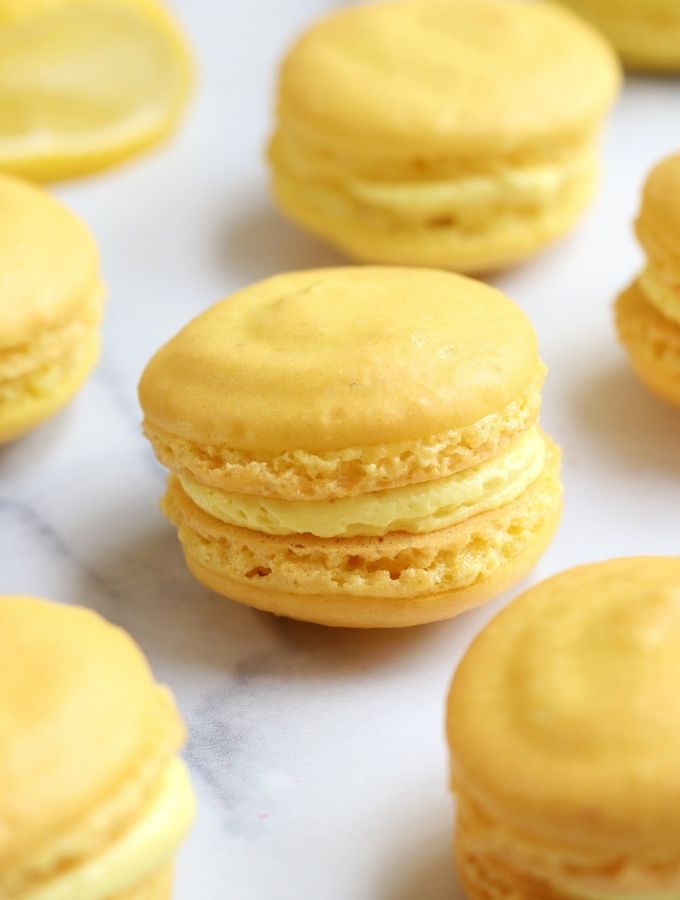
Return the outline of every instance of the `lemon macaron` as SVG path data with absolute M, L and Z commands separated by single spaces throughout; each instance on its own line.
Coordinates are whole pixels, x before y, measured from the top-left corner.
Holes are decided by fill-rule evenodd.
M 494 596 L 523 576 L 539 558 L 556 529 L 561 505 L 558 450 L 536 426 L 545 369 L 539 357 L 535 333 L 525 315 L 500 292 L 467 278 L 436 270 L 350 267 L 284 274 L 246 288 L 200 315 L 157 353 L 146 368 L 139 387 L 146 432 L 160 460 L 172 471 L 163 508 L 177 526 L 190 569 L 203 583 L 225 596 L 278 614 L 330 625 L 365 627 L 405 626 L 446 618 Z
M 95 242 L 86 226 L 59 202 L 41 189 L 11 176 L 0 175 L 0 444 L 24 433 L 62 408 L 82 385 L 98 359 L 100 344 L 100 322 L 104 292 Z
M 469 900 L 623 900 L 669 900 L 680 895 L 680 692 L 680 558 L 632 558 L 582 566 L 558 575 L 526 592 L 490 622 L 468 650 L 454 678 L 448 704 L 448 732 L 452 757 L 452 779 L 458 806 L 456 853 L 462 882 Z
M 193 66 L 185 37 L 161 0 L 0 0 L 0 169 L 41 181 L 75 177 L 112 166 L 164 140 L 177 128 L 185 109 L 193 80 Z
M 648 387 L 668 402 L 680 407 L 680 153 L 664 160 L 653 169 L 644 187 L 641 209 L 636 225 L 637 234 L 647 257 L 647 263 L 642 273 L 618 298 L 616 304 L 616 320 L 619 337 L 627 352 L 635 372 Z
M 612 42 L 626 64 L 635 69 L 654 71 L 680 71 L 680 0 L 561 0 L 598 27 Z
M 88 610 L 29 597 L 0 597 L 0 878 L 0 896 L 14 900 L 170 900 L 173 857 L 194 816 L 194 798 L 185 767 L 177 756 L 185 733 L 169 692 L 155 681 L 141 652 L 126 634 Z
M 282 64 L 278 88 L 277 122 L 269 150 L 274 195 L 285 215 L 334 244 L 351 257 L 366 262 L 434 266 L 469 272 L 486 271 L 527 258 L 571 228 L 592 196 L 596 179 L 598 131 L 619 86 L 619 68 L 613 52 L 595 30 L 559 6 L 517 0 L 389 0 L 336 11 L 315 25 L 296 42 Z

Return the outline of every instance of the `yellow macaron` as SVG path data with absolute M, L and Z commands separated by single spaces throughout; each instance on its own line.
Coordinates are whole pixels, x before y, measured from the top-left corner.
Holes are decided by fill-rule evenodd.
M 24 433 L 62 408 L 82 385 L 98 359 L 100 344 L 99 328 L 104 291 L 99 272 L 97 247 L 86 226 L 55 199 L 37 187 L 10 176 L 0 175 L 0 444 Z
M 9 900 L 170 900 L 173 857 L 193 818 L 194 800 L 186 769 L 176 754 L 184 739 L 183 727 L 168 690 L 156 683 L 140 650 L 126 634 L 88 610 L 29 597 L 0 597 L 0 896 Z
M 680 896 L 680 691 L 680 558 L 636 558 L 583 566 L 563 573 L 526 592 L 491 622 L 470 647 L 454 678 L 448 704 L 448 732 L 452 757 L 452 781 L 458 804 L 456 854 L 463 884 L 469 900 L 606 900 L 612 898 L 667 900 Z
M 332 14 L 311 28 L 291 49 L 282 66 L 278 90 L 277 121 L 269 152 L 274 195 L 283 211 L 302 226 L 330 241 L 353 258 L 369 262 L 432 266 L 472 272 L 487 271 L 528 257 L 571 228 L 591 197 L 596 179 L 598 131 L 619 86 L 618 64 L 607 44 L 594 30 L 561 7 L 517 0 L 393 0 L 356 6 Z
M 637 234 L 647 257 L 646 267 L 632 285 L 619 296 L 616 305 L 616 319 L 619 336 L 640 379 L 665 400 L 680 407 L 680 153 L 663 161 L 652 171 L 644 187 L 641 210 L 636 225 Z
M 446 618 L 495 595 L 522 577 L 542 553 L 556 528 L 561 505 L 558 450 L 536 427 L 544 372 L 533 329 L 523 313 L 500 292 L 470 279 L 436 270 L 350 267 L 284 274 L 247 288 L 202 314 L 159 351 L 148 366 L 139 385 L 146 432 L 160 460 L 172 471 L 163 508 L 178 528 L 189 566 L 200 581 L 228 597 L 278 614 L 332 625 L 365 627 L 404 626 Z
M 667 71 L 680 70 L 680 0 L 561 0 L 598 27 L 612 42 L 626 64 L 632 68 L 653 71 Z

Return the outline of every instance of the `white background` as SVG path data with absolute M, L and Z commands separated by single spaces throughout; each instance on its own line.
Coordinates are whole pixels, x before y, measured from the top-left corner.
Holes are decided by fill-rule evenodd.
M 0 589 L 6 593 L 32 593 L 93 606 L 131 631 L 176 694 L 191 733 L 187 751 L 200 801 L 199 819 L 179 860 L 178 900 L 442 900 L 457 897 L 449 852 L 452 823 L 442 722 L 445 694 L 452 671 L 469 639 L 506 598 L 452 622 L 394 633 L 353 633 L 293 623 L 244 609 L 201 588 L 185 571 L 176 537 L 156 509 L 164 478 L 141 436 L 135 384 L 150 354 L 194 315 L 233 290 L 277 271 L 337 263 L 340 257 L 280 219 L 268 200 L 262 149 L 268 133 L 276 62 L 293 35 L 333 3 L 327 0 L 175 0 L 200 62 L 200 85 L 183 131 L 170 146 L 107 175 L 60 187 L 57 193 L 88 220 L 99 240 L 109 295 L 102 364 L 74 404 L 54 421 L 0 453 Z M 641 263 L 630 227 L 645 172 L 654 161 L 680 146 L 680 81 L 630 78 L 606 136 L 604 184 L 587 218 L 567 240 L 496 282 L 527 311 L 537 329 L 550 374 L 545 392 L 543 425 L 563 445 L 566 506 L 562 527 L 531 581 L 584 561 L 629 554 L 675 554 L 679 551 L 680 415 L 648 395 L 629 374 L 611 328 L 611 301 Z

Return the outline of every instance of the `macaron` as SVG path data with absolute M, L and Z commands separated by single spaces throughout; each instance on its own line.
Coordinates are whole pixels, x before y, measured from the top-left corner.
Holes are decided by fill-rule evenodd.
M 680 71 L 680 0 L 562 0 L 600 29 L 611 41 L 627 65 L 635 69 L 655 71 Z
M 173 857 L 193 818 L 194 800 L 187 772 L 177 753 L 184 739 L 183 727 L 169 692 L 155 681 L 140 650 L 129 636 L 92 612 L 39 599 L 13 596 L 0 598 L 0 896 L 14 900 L 170 900 Z
M 617 93 L 620 78 L 617 57 L 596 30 L 562 7 L 519 0 L 391 0 L 338 10 L 316 24 L 293 45 L 280 70 L 275 130 L 269 148 L 273 193 L 284 214 L 359 261 L 440 267 L 466 272 L 486 272 L 527 258 L 572 228 L 592 196 L 598 167 L 598 137 L 602 119 Z
M 636 373 L 649 388 L 670 403 L 680 407 L 680 153 L 665 160 L 653 169 L 644 187 L 640 214 L 636 224 L 637 235 L 647 257 L 646 268 L 618 298 L 616 304 L 616 323 L 619 336 Z
M 452 758 L 452 781 L 458 804 L 456 854 L 463 887 L 469 900 L 562 900 L 622 898 L 633 900 L 668 900 L 680 896 L 680 599 L 680 558 L 633 558 L 583 566 L 560 574 L 526 592 L 490 622 L 468 650 L 453 680 L 448 705 L 448 733 Z
M 100 344 L 99 324 L 101 319 L 104 290 L 99 272 L 97 247 L 87 227 L 57 200 L 39 188 L 10 176 L 0 174 L 0 443 L 14 439 L 51 416 L 64 406 L 83 384 L 98 359 Z
M 561 504 L 558 449 L 536 426 L 544 371 L 533 329 L 523 312 L 495 288 L 441 270 L 351 267 L 282 274 L 246 288 L 200 315 L 157 353 L 145 370 L 139 387 L 145 430 L 160 461 L 172 471 L 162 508 L 177 527 L 188 565 L 199 581 L 227 597 L 277 614 L 334 626 L 371 627 L 407 626 L 447 618 L 496 595 L 524 576 L 545 549 L 557 526 Z

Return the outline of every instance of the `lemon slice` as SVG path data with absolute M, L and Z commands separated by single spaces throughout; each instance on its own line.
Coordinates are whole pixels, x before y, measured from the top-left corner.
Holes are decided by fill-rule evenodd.
M 43 181 L 80 175 L 113 165 L 165 139 L 178 123 L 190 92 L 193 67 L 184 38 L 165 8 L 154 0 L 0 0 L 0 169 Z

